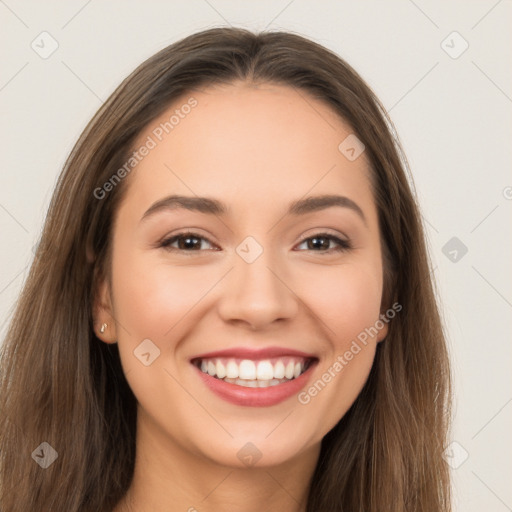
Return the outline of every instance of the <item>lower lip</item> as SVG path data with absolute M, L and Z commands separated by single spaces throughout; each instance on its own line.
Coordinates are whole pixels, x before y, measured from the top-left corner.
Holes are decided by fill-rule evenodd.
M 316 365 L 314 362 L 306 371 L 296 378 L 284 383 L 264 388 L 251 388 L 225 382 L 224 381 L 213 377 L 196 367 L 203 381 L 210 389 L 214 393 L 221 398 L 236 405 L 256 407 L 265 407 L 275 405 L 299 393 L 301 389 L 305 386 L 310 377 L 312 370 Z

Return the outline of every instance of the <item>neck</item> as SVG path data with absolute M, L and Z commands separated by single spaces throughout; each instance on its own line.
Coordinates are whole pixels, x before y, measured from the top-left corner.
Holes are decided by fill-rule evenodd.
M 218 464 L 200 454 L 195 454 L 172 441 L 160 431 L 139 423 L 137 430 L 137 450 L 133 480 L 126 495 L 113 512 L 216 512 L 220 510 L 237 510 L 237 512 L 259 512 L 263 509 L 269 512 L 305 512 L 309 489 L 320 451 L 320 444 L 310 447 L 293 459 L 274 466 L 232 467 Z

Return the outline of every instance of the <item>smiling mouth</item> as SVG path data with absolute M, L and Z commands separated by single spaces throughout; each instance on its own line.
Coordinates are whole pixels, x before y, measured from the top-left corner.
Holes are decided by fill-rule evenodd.
M 280 385 L 291 381 L 297 378 L 309 369 L 317 359 L 294 356 L 287 356 L 256 360 L 215 357 L 211 358 L 198 358 L 191 360 L 192 364 L 204 373 L 216 379 L 221 380 L 227 383 L 249 388 L 263 388 Z

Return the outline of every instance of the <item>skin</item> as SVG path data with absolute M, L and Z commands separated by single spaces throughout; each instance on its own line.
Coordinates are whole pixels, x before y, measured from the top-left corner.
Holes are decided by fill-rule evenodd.
M 139 136 L 140 144 L 192 95 L 199 104 L 141 161 L 126 179 L 127 192 L 116 215 L 113 235 L 111 280 L 101 284 L 96 301 L 97 336 L 107 343 L 118 342 L 124 373 L 138 401 L 137 456 L 134 480 L 125 498 L 114 511 L 202 511 L 235 510 L 243 512 L 259 511 L 263 502 L 267 511 L 304 511 L 310 482 L 318 457 L 322 438 L 341 419 L 361 391 L 373 363 L 376 345 L 388 333 L 386 324 L 307 405 L 299 403 L 296 395 L 273 407 L 236 406 L 214 395 L 203 383 L 189 360 L 200 353 L 235 347 L 288 347 L 314 354 L 319 360 L 308 383 L 315 383 L 349 347 L 358 334 L 379 320 L 383 283 L 382 260 L 377 213 L 370 186 L 368 164 L 364 153 L 352 163 L 337 148 L 353 130 L 322 102 L 285 86 L 238 83 L 192 91 L 174 104 Z M 152 204 L 171 194 L 212 197 L 226 204 L 230 212 L 219 216 L 182 209 L 163 210 L 140 221 Z M 322 194 L 338 194 L 352 199 L 364 213 L 365 221 L 353 209 L 337 206 L 301 215 L 285 215 L 289 202 Z M 165 238 L 189 230 L 203 237 L 198 249 L 169 249 L 158 245 Z M 253 237 L 264 250 L 254 262 L 246 263 L 235 250 L 247 236 Z M 135 348 L 149 338 L 161 354 L 147 367 L 134 354 Z M 302 241 L 325 231 L 351 243 L 352 249 L 336 252 L 337 242 L 328 238 L 317 245 Z M 262 457 L 252 466 L 245 465 L 236 454 L 248 441 L 257 447 Z M 108 323 L 104 334 L 98 330 L 101 323 Z

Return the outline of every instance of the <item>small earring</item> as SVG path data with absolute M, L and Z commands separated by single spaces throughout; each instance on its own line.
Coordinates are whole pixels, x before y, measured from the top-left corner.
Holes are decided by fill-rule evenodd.
M 107 325 L 106 323 L 103 323 L 100 328 L 100 333 L 104 333 L 106 329 Z

